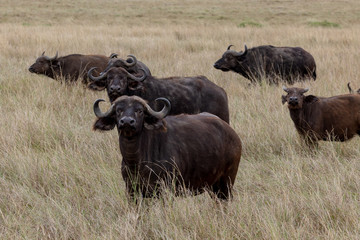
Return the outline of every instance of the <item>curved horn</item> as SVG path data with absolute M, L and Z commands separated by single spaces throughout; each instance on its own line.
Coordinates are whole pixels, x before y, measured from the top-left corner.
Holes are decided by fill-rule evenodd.
M 147 76 L 146 71 L 144 69 L 140 68 L 139 71 L 140 69 L 143 73 L 144 74 L 140 77 L 137 77 L 133 75 L 125 70 L 129 78 L 138 82 L 143 82 Z
M 284 86 L 281 88 L 286 92 L 288 93 L 289 92 L 288 88 L 287 88 Z
M 244 46 L 244 51 L 242 55 L 247 54 L 248 49 L 245 43 Z
M 117 58 L 118 56 L 118 54 L 116 53 L 112 53 L 109 58 L 111 59 L 112 58 Z
M 46 51 L 44 51 L 41 56 L 44 56 L 45 52 Z
M 241 55 L 246 55 L 248 50 L 246 44 L 244 46 L 244 51 L 242 52 L 235 52 L 232 54 L 236 57 L 243 56 Z
M 235 45 L 229 45 L 227 49 L 228 50 L 230 50 L 231 47 Z
M 108 71 L 102 74 L 97 77 L 96 77 L 92 75 L 92 71 L 96 69 L 98 67 L 93 67 L 88 71 L 87 75 L 90 79 L 94 81 L 98 81 L 104 79 L 107 75 Z
M 129 58 L 123 63 L 126 65 L 126 66 L 131 67 L 135 65 L 136 65 L 137 61 L 136 57 L 135 56 L 130 54 L 131 55 L 126 56 Z M 132 61 L 130 64 L 127 60 L 128 60 L 131 59 Z
M 353 93 L 353 91 L 351 87 L 350 88 L 350 83 L 349 81 L 347 85 L 349 92 L 349 93 Z
M 113 113 L 114 111 L 114 104 L 112 104 L 108 111 L 104 113 L 102 112 L 101 111 L 99 107 L 99 103 L 105 101 L 104 99 L 98 99 L 94 102 L 93 109 L 95 114 L 97 118 L 107 117 Z
M 58 50 L 56 54 L 53 58 L 48 59 L 51 61 L 57 59 L 58 55 Z
M 171 104 L 169 100 L 161 97 L 162 98 L 158 98 L 155 100 L 156 102 L 160 101 L 164 102 L 164 106 L 162 110 L 158 112 L 154 111 L 148 104 L 145 104 L 145 106 L 149 114 L 157 118 L 158 119 L 162 119 L 167 116 L 167 115 L 170 111 L 171 107 Z
M 302 94 L 307 92 L 308 90 L 309 92 L 309 88 L 306 88 L 301 91 Z

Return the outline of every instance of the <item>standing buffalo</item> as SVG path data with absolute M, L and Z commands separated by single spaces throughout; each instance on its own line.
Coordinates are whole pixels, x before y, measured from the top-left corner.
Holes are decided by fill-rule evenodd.
M 287 96 L 282 96 L 282 103 L 287 102 L 291 117 L 299 134 L 305 139 L 308 144 L 316 143 L 319 140 L 324 140 L 345 141 L 351 138 L 357 134 L 360 135 L 360 95 L 354 94 L 348 94 L 330 97 L 329 98 L 317 97 L 312 95 L 304 96 L 303 94 L 310 89 L 296 88 L 289 88 L 283 87 L 284 91 L 287 92 Z
M 79 78 L 82 78 L 82 82 L 86 84 L 88 82 L 87 73 L 91 67 L 97 67 L 98 73 L 105 69 L 110 59 L 110 58 L 106 56 L 102 55 L 89 55 L 73 54 L 61 57 L 58 57 L 58 53 L 52 58 L 44 55 L 45 51 L 39 58 L 37 58 L 36 62 L 29 67 L 29 70 L 31 73 L 42 74 L 57 80 L 63 78 L 67 82 L 71 82 L 75 81 Z M 109 57 L 114 57 L 117 54 L 113 54 Z
M 225 121 L 229 123 L 229 114 L 227 94 L 223 89 L 209 80 L 205 76 L 187 77 L 156 78 L 145 74 L 138 78 L 121 67 L 117 68 L 112 68 L 96 78 L 92 74 L 93 69 L 90 69 L 88 76 L 92 81 L 88 88 L 98 90 L 102 90 L 106 88 L 110 101 L 113 102 L 117 97 L 125 95 L 136 95 L 152 103 L 151 106 L 158 111 L 162 107 L 155 104 L 154 100 L 159 97 L 165 97 L 170 100 L 172 107 L 169 115 L 176 115 L 181 113 L 194 114 L 202 112 L 208 112 L 218 116 Z
M 163 110 L 155 112 L 142 98 L 135 96 L 122 96 L 113 102 L 110 108 L 106 113 L 102 113 L 98 103 L 105 100 L 99 99 L 94 102 L 94 112 L 98 118 L 94 124 L 94 130 L 112 130 L 116 125 L 119 136 L 119 142 L 122 158 L 122 175 L 125 182 L 127 191 L 130 197 L 134 197 L 134 193 L 141 193 L 143 197 L 150 197 L 158 194 L 160 185 L 164 183 L 168 186 L 174 187 L 175 193 L 179 193 L 186 188 L 196 194 L 208 189 L 221 199 L 227 199 L 231 196 L 231 192 L 236 176 L 241 156 L 241 141 L 235 131 L 226 123 L 214 115 L 207 113 L 192 115 L 183 114 L 165 117 L 170 111 L 170 102 L 164 98 L 159 98 L 164 104 Z
M 230 45 L 220 59 L 214 63 L 214 67 L 223 71 L 233 71 L 240 74 L 254 83 L 260 81 L 264 78 L 268 79 L 270 83 L 276 83 L 280 80 L 285 81 L 290 84 L 292 84 L 296 81 L 300 81 L 311 78 L 316 79 L 316 66 L 315 61 L 312 55 L 300 47 L 275 47 L 270 45 L 254 47 L 248 50 L 246 44 L 244 52 L 237 52 L 230 49 L 232 45 Z
M 352 94 L 354 93 L 351 87 L 350 86 L 350 81 L 347 85 L 348 89 L 349 89 L 349 93 Z M 358 94 L 360 94 L 360 88 L 355 92 Z

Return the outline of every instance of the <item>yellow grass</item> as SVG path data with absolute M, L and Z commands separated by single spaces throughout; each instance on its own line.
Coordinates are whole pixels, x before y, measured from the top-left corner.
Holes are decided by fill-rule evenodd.
M 360 138 L 356 137 L 346 143 L 324 142 L 314 151 L 307 150 L 298 137 L 286 107 L 281 104 L 282 86 L 248 86 L 249 81 L 237 74 L 218 71 L 211 66 L 232 43 L 236 50 L 242 50 L 245 42 L 250 47 L 266 44 L 278 46 L 300 46 L 312 53 L 317 63 L 318 80 L 295 85 L 310 88 L 309 94 L 328 96 L 347 93 L 346 83 L 351 81 L 354 89 L 360 88 L 360 37 L 359 4 L 357 0 L 337 1 L 179 1 L 94 1 L 19 1 L 1 0 L 0 24 L 0 239 L 360 239 Z M 66 86 L 46 77 L 32 74 L 26 70 L 45 49 L 47 55 L 78 53 L 108 55 L 115 51 L 123 58 L 132 53 L 148 65 L 154 75 L 158 77 L 204 75 L 227 91 L 231 114 L 231 125 L 243 140 L 243 154 L 234 188 L 234 199 L 226 204 L 216 204 L 207 193 L 194 197 L 175 197 L 167 192 L 163 200 L 143 201 L 137 206 L 128 203 L 120 170 L 121 160 L 116 131 L 101 133 L 91 131 L 95 118 L 91 108 L 94 100 L 101 97 L 107 99 L 106 93 L 87 90 L 81 85 Z M 338 27 L 328 27 L 328 23 L 338 24 Z

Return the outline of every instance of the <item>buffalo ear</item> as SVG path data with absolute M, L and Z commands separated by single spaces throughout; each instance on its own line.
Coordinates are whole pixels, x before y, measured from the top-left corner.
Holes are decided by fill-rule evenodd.
M 164 122 L 161 118 L 160 120 L 156 118 L 151 116 L 152 117 L 148 116 L 150 117 L 145 117 L 144 122 L 144 127 L 149 130 L 159 129 L 162 130 L 166 130 L 166 126 L 165 121 Z
M 130 81 L 128 85 L 128 87 L 129 89 L 135 91 L 133 90 L 138 90 L 142 88 L 140 87 L 142 87 L 140 83 L 136 81 Z
M 112 130 L 115 126 L 116 125 L 116 121 L 114 117 L 101 117 L 96 120 L 93 126 L 93 130 L 97 130 L 106 131 Z
M 106 87 L 106 81 L 103 81 L 99 80 L 97 81 L 93 81 L 88 84 L 88 88 L 95 91 L 101 91 L 105 89 Z
M 287 100 L 286 96 L 282 95 L 282 104 L 286 104 L 284 103 L 288 101 Z
M 53 69 L 54 68 L 59 68 L 60 66 L 60 62 L 59 61 L 55 59 L 56 60 L 51 60 L 50 63 Z
M 313 95 L 309 95 L 305 97 L 304 102 L 307 103 L 313 103 L 320 100 L 319 99 L 319 98 Z

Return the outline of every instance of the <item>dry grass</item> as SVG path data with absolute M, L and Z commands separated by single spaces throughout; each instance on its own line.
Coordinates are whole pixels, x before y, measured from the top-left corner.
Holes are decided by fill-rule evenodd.
M 353 88 L 360 88 L 360 52 L 360 32 L 359 5 L 357 0 L 339 2 L 329 1 L 100 1 L 14 1 L 2 0 L 1 4 L 0 31 L 0 239 L 288 239 L 360 239 L 360 137 L 345 143 L 320 142 L 320 148 L 310 152 L 299 140 L 286 106 L 281 105 L 282 87 L 263 85 L 249 88 L 248 81 L 236 74 L 217 71 L 212 66 L 229 44 L 234 44 L 239 51 L 245 42 L 249 47 L 265 44 L 281 46 L 300 46 L 312 53 L 318 65 L 318 79 L 314 82 L 307 82 L 295 86 L 309 86 L 311 94 L 326 96 L 347 93 L 346 83 L 351 80 Z M 95 118 L 92 112 L 93 101 L 100 97 L 107 99 L 105 92 L 91 92 L 80 85 L 66 86 L 45 77 L 30 74 L 26 69 L 45 50 L 48 55 L 78 53 L 90 54 L 95 53 L 108 55 L 117 51 L 123 57 L 131 53 L 147 64 L 155 76 L 192 75 L 204 75 L 225 89 L 230 99 L 231 124 L 243 141 L 244 149 L 235 186 L 235 198 L 227 204 L 217 204 L 206 194 L 195 197 L 173 197 L 170 193 L 165 195 L 164 200 L 144 201 L 138 207 L 128 203 L 120 171 L 121 156 L 118 147 L 116 131 L 105 133 L 92 132 L 91 127 Z M 314 22 L 335 23 L 340 27 L 330 27 L 326 24 L 309 24 Z M 253 27 L 238 27 L 250 22 L 259 23 Z

